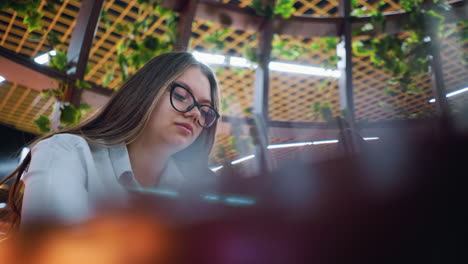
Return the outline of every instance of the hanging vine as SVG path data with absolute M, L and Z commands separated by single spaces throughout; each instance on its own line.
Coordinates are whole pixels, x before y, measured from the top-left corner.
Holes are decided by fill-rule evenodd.
M 34 120 L 35 123 L 41 132 L 57 131 L 66 127 L 77 125 L 81 121 L 82 115 L 93 109 L 88 104 L 81 104 L 77 107 L 66 101 L 66 96 L 72 86 L 78 89 L 88 88 L 92 87 L 88 82 L 77 79 L 73 81 L 66 74 L 66 80 L 58 80 L 59 86 L 57 89 L 48 89 L 41 91 L 41 98 L 48 99 L 54 97 L 56 101 L 53 107 L 53 110 L 51 118 L 41 114 L 38 119 Z M 65 73 L 73 66 L 68 62 L 67 55 L 63 48 L 64 44 L 59 39 L 58 35 L 51 31 L 46 37 L 49 44 L 55 52 L 55 55 L 49 54 L 49 66 L 61 72 Z
M 332 84 L 337 80 L 331 77 L 325 77 L 323 81 L 316 87 L 317 91 L 322 91 L 324 88 L 328 88 L 327 92 L 324 95 L 324 100 L 322 100 L 313 104 L 310 111 L 307 115 L 310 116 L 319 116 L 324 120 L 328 122 L 333 121 L 333 114 L 331 105 L 330 100 L 333 94 Z M 342 58 L 336 55 L 336 48 L 338 44 L 339 38 L 335 37 L 323 37 L 311 45 L 309 49 L 316 51 L 320 51 L 327 54 L 333 51 L 335 54 L 331 55 L 326 59 L 322 61 L 321 67 L 332 70 L 337 69 L 337 63 Z
M 394 35 L 385 35 L 386 22 L 386 18 L 383 14 L 384 1 L 380 1 L 376 9 L 371 12 L 367 13 L 364 7 L 358 8 L 355 0 L 354 5 L 353 16 L 360 16 L 364 14 L 370 15 L 370 23 L 366 24 L 352 34 L 361 37 L 361 40 L 353 41 L 353 53 L 357 56 L 369 56 L 372 64 L 385 70 L 392 76 L 388 81 L 388 86 L 385 92 L 386 96 L 392 97 L 397 95 L 397 89 L 406 95 L 418 94 L 422 92 L 422 88 L 418 86 L 415 81 L 414 76 L 428 73 L 430 69 L 430 65 L 432 61 L 431 50 L 432 41 L 431 36 L 433 28 L 440 37 L 443 34 L 444 12 L 449 11 L 451 7 L 443 1 L 436 1 L 433 3 L 427 3 L 421 0 L 402 0 L 400 3 L 408 18 L 404 27 L 405 34 L 400 36 Z M 402 106 L 397 106 L 393 107 L 382 101 L 380 105 L 385 111 L 393 113 L 398 112 L 400 117 L 414 117 L 414 114 L 407 113 Z M 425 115 L 428 113 L 424 112 L 420 115 Z
M 117 45 L 117 61 L 121 75 L 121 81 L 124 82 L 133 73 L 143 66 L 151 59 L 159 54 L 173 50 L 176 40 L 177 13 L 171 10 L 161 7 L 159 3 L 148 0 L 138 0 L 139 6 L 138 14 L 141 16 L 145 10 L 150 14 L 144 18 L 130 24 L 124 24 L 120 23 L 116 24 L 116 30 L 122 35 L 121 39 Z M 162 38 L 157 38 L 151 34 L 147 35 L 145 34 L 162 16 L 166 16 L 164 23 L 167 30 Z M 114 78 L 114 71 L 108 67 L 103 82 L 103 86 L 107 86 Z M 101 19 L 106 25 L 110 25 L 107 14 L 104 11 Z
M 71 85 L 79 89 L 85 88 L 89 88 L 90 84 L 82 80 L 70 80 L 68 75 L 65 80 L 58 80 L 59 85 L 57 89 L 49 89 L 43 90 L 40 94 L 42 98 L 47 99 L 54 97 L 56 100 L 51 119 L 44 115 L 40 115 L 38 119 L 34 120 L 40 132 L 46 132 L 58 130 L 68 126 L 72 126 L 78 124 L 82 117 L 82 115 L 91 109 L 87 104 L 81 104 L 78 108 L 65 101 L 65 97 Z M 31 32 L 43 29 L 42 20 L 44 13 L 39 10 L 43 1 L 42 10 L 48 11 L 52 13 L 56 12 L 56 4 L 63 3 L 63 0 L 4 0 L 0 2 L 0 10 L 4 11 L 8 10 L 12 10 L 24 16 L 23 22 L 28 28 L 28 32 Z M 45 38 L 50 46 L 55 51 L 55 55 L 48 54 L 49 58 L 48 66 L 65 73 L 73 66 L 68 63 L 67 55 L 64 46 L 55 32 L 51 31 L 47 35 L 43 36 L 34 33 L 32 38 Z

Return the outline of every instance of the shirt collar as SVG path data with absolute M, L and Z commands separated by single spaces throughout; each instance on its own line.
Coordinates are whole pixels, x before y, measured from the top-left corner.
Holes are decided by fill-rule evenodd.
M 132 170 L 129 156 L 127 148 L 125 144 L 121 144 L 109 148 L 109 153 L 114 172 L 116 176 L 118 181 L 122 184 L 126 186 L 137 187 L 141 187 L 139 183 L 136 180 Z M 170 158 L 166 167 L 162 173 L 158 187 L 164 188 L 179 189 L 187 180 L 181 172 L 173 158 Z
M 158 187 L 167 188 L 180 188 L 186 181 L 187 180 L 181 172 L 174 159 L 170 158 L 166 167 L 161 176 L 160 182 L 158 186 Z
M 129 157 L 128 152 L 126 145 L 123 143 L 116 146 L 112 147 L 109 148 L 109 154 L 113 169 L 116 176 L 119 180 L 123 175 L 130 173 L 133 177 L 133 174 Z

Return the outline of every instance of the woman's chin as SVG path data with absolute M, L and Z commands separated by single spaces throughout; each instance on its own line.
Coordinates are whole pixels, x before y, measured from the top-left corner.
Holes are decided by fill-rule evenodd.
M 180 151 L 186 148 L 191 144 L 194 142 L 190 139 L 186 137 L 182 137 L 180 136 L 176 137 L 174 136 L 170 142 L 171 142 L 171 145 L 173 145 L 176 152 Z

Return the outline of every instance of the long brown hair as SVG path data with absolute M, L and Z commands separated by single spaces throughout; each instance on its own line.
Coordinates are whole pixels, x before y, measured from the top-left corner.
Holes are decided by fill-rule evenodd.
M 219 110 L 219 91 L 217 81 L 211 69 L 207 66 L 197 61 L 189 52 L 169 52 L 155 57 L 123 84 L 119 90 L 100 111 L 79 125 L 56 132 L 47 134 L 37 139 L 31 144 L 31 148 L 38 142 L 56 134 L 65 133 L 78 135 L 93 143 L 110 147 L 123 143 L 128 144 L 137 138 L 147 124 L 153 110 L 166 88 L 189 67 L 194 66 L 199 67 L 209 81 L 211 89 L 211 96 L 214 108 Z M 0 185 L 14 179 L 8 194 L 8 206 L 9 212 L 3 218 L 12 223 L 12 229 L 17 229 L 21 218 L 21 211 L 24 186 L 20 178 L 28 167 L 31 160 L 31 150 L 17 169 L 1 181 Z M 217 122 L 208 129 L 204 129 L 198 138 L 187 148 L 175 154 L 173 158 L 187 160 L 191 154 L 197 153 L 197 164 L 208 165 L 208 158 L 214 142 L 217 125 Z

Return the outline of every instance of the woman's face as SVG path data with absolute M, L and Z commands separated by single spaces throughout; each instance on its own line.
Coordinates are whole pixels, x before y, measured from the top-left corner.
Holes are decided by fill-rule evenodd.
M 156 140 L 158 144 L 162 144 L 175 152 L 179 151 L 187 147 L 193 143 L 201 133 L 203 129 L 198 123 L 200 117 L 200 113 L 198 107 L 194 107 L 189 111 L 185 113 L 179 112 L 172 107 L 170 100 L 170 87 L 168 87 L 153 111 L 148 125 L 145 129 L 146 136 L 151 135 L 152 140 Z M 197 66 L 191 66 L 183 74 L 174 81 L 190 90 L 198 103 L 205 105 L 212 105 L 210 88 L 210 84 L 208 79 L 202 71 Z

